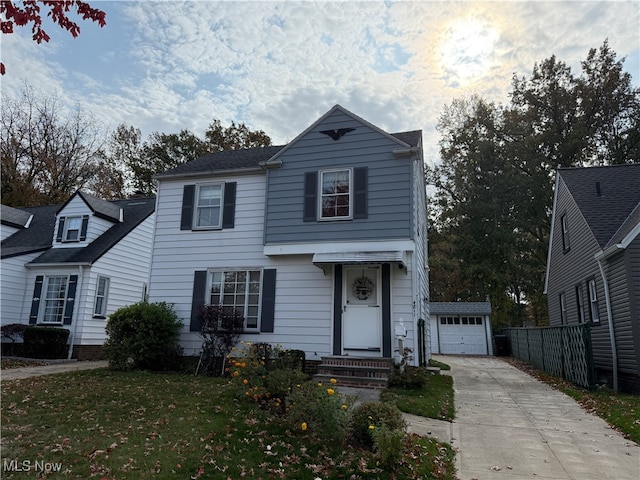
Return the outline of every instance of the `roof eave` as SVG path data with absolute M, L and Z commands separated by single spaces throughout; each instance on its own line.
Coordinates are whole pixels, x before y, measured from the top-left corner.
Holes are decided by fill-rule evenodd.
M 264 168 L 258 167 L 249 167 L 245 168 L 237 169 L 213 170 L 200 172 L 194 172 L 174 174 L 160 174 L 153 177 L 156 180 L 167 180 L 184 179 L 204 177 L 238 175 L 246 175 L 260 173 L 264 173 Z

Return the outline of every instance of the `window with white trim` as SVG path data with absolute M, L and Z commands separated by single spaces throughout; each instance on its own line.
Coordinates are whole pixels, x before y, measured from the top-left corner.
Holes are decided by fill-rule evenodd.
M 350 219 L 352 214 L 351 208 L 352 188 L 352 169 L 343 169 L 341 170 L 320 171 L 320 219 L 330 220 L 337 219 Z
M 194 214 L 194 228 L 198 229 L 221 228 L 223 188 L 223 183 L 217 183 L 215 184 L 205 184 L 196 186 L 196 190 Z
M 209 300 L 210 305 L 220 305 L 227 311 L 240 313 L 245 319 L 244 327 L 248 330 L 256 330 L 259 326 L 261 296 L 262 274 L 261 270 L 229 270 L 227 271 L 211 271 L 209 275 L 210 279 Z
M 108 277 L 100 276 L 98 278 L 94 306 L 93 317 L 105 317 L 107 308 L 108 293 L 110 280 Z
M 582 285 L 576 285 L 576 298 L 578 314 L 578 323 L 586 323 L 585 306 L 585 302 L 583 289 Z
M 64 225 L 63 240 L 65 242 L 76 242 L 80 241 L 80 237 L 82 225 L 82 216 L 75 216 L 73 217 L 66 217 Z
M 41 322 L 51 324 L 62 324 L 63 320 L 68 288 L 68 276 L 64 275 L 58 276 L 49 276 L 45 277 L 45 284 L 43 289 L 44 293 L 43 300 L 41 303 Z
M 564 292 L 563 292 L 559 294 L 560 312 L 560 316 L 562 326 L 567 324 L 567 313 L 566 300 L 566 296 Z
M 592 322 L 596 323 L 600 322 L 599 309 L 599 305 L 597 295 L 597 291 L 595 278 L 588 281 L 589 299 L 589 306 L 591 318 Z

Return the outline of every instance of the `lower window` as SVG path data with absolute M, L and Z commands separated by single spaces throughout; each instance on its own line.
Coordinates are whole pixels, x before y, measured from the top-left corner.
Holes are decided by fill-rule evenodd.
M 45 278 L 46 283 L 44 287 L 44 301 L 42 304 L 42 310 L 41 323 L 52 323 L 61 324 L 63 320 L 68 287 L 68 276 L 63 276 L 49 276 Z
M 244 318 L 244 327 L 249 330 L 257 330 L 259 325 L 261 298 L 262 273 L 261 270 L 231 270 L 229 271 L 211 271 L 209 277 L 210 277 L 209 302 L 212 305 L 220 305 L 232 312 L 240 313 Z
M 109 278 L 107 277 L 99 276 L 98 278 L 96 292 L 94 307 L 94 311 L 93 313 L 94 317 L 106 317 L 108 295 L 109 283 Z

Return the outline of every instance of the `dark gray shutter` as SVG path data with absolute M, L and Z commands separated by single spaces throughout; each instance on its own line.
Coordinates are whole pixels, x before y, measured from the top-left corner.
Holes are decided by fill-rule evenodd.
M 190 325 L 190 331 L 200 332 L 200 323 L 198 317 L 198 312 L 201 306 L 205 304 L 207 277 L 207 271 L 195 271 L 194 276 L 194 284 L 192 298 Z
M 361 167 L 359 168 L 354 168 L 354 206 L 353 219 L 362 219 L 367 218 L 368 214 L 368 167 Z
M 318 174 L 317 172 L 305 172 L 304 187 L 304 206 L 303 221 L 308 222 L 317 220 L 317 204 Z
M 74 309 L 76 292 L 78 280 L 78 275 L 71 275 L 69 279 L 66 303 L 64 311 L 63 322 L 64 325 L 70 325 L 72 322 L 73 311 Z
M 29 324 L 36 324 L 37 320 L 42 291 L 43 286 L 44 276 L 39 274 L 36 278 L 34 289 L 30 314 L 29 319 Z
M 82 222 L 79 241 L 83 241 L 86 240 L 87 231 L 88 227 L 89 216 L 86 215 L 82 217 Z
M 382 330 L 383 352 L 383 357 L 389 359 L 392 355 L 391 319 L 391 265 L 385 262 L 382 266 Z
M 223 212 L 222 221 L 222 229 L 230 228 L 234 228 L 236 198 L 236 194 L 237 182 L 227 182 L 224 186 Z
M 265 269 L 263 272 L 262 299 L 260 332 L 270 333 L 274 331 L 275 309 L 276 283 L 276 269 Z
M 194 200 L 195 202 L 195 185 L 185 185 L 183 191 L 182 209 L 181 214 L 181 219 L 180 230 L 192 230 L 193 218 Z
M 341 355 L 342 349 L 342 324 L 343 302 L 343 296 L 342 298 L 343 290 L 342 286 L 343 280 L 343 266 L 337 263 L 334 268 L 334 296 L 333 315 L 334 319 L 333 338 L 333 355 Z
M 56 241 L 58 242 L 62 242 L 63 238 L 65 219 L 65 217 L 60 217 L 58 221 L 58 228 L 56 237 Z

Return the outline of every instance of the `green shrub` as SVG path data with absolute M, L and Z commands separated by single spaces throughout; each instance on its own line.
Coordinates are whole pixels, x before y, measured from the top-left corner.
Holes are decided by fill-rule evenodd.
M 341 443 L 347 435 L 349 409 L 354 401 L 350 398 L 344 398 L 336 389 L 335 380 L 327 385 L 310 381 L 298 384 L 293 388 L 287 399 L 287 420 L 291 425 L 293 431 L 306 431 L 326 442 Z
M 106 331 L 108 338 L 104 346 L 104 351 L 109 363 L 110 368 L 117 370 L 141 369 L 156 370 L 166 370 L 173 369 L 177 366 L 180 352 L 177 342 L 182 324 L 178 319 L 171 305 L 164 302 L 156 303 L 142 302 L 121 308 L 112 314 L 107 322 Z
M 379 463 L 384 467 L 393 470 L 396 465 L 402 460 L 403 454 L 403 449 L 404 431 L 400 429 L 391 429 L 383 426 L 371 430 L 371 436 L 373 437 L 374 447 Z
M 57 359 L 66 358 L 67 352 L 67 341 L 70 333 L 68 329 L 56 327 L 30 326 L 24 330 L 23 339 L 24 337 L 24 354 L 26 357 L 43 359 Z
M 401 372 L 400 368 L 396 367 L 389 381 L 389 386 L 392 387 L 406 389 L 412 389 L 419 390 L 425 387 L 428 381 L 430 373 L 424 367 L 404 366 Z
M 391 430 L 404 430 L 405 424 L 401 412 L 395 405 L 378 402 L 365 402 L 355 407 L 351 415 L 349 427 L 349 433 L 352 440 L 356 443 L 369 448 L 374 445 L 374 441 L 373 432 L 380 427 L 385 427 Z

